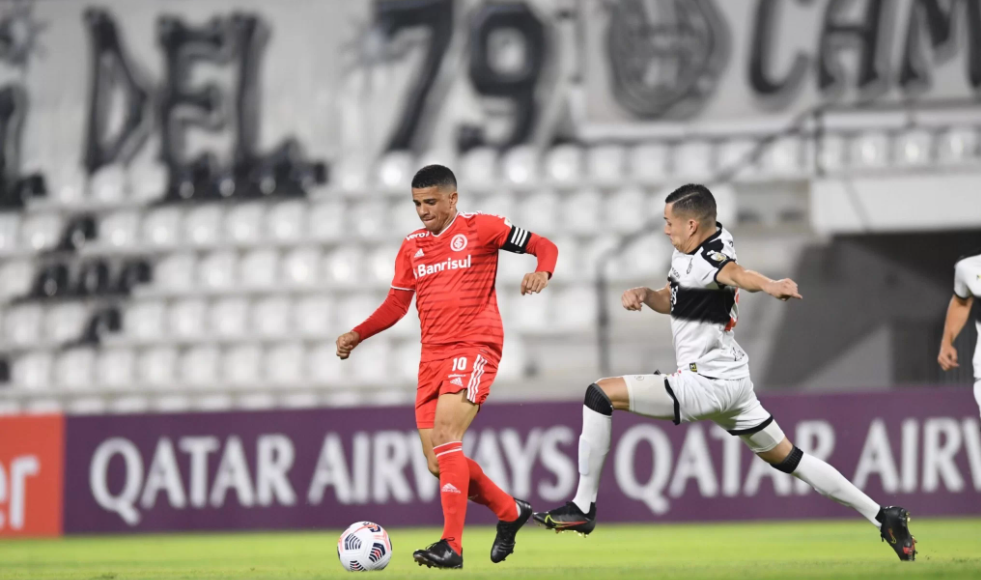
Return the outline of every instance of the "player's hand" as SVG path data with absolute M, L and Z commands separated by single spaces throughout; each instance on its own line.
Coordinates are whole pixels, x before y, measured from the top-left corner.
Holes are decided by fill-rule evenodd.
M 956 348 L 952 345 L 947 343 L 941 345 L 940 353 L 938 357 L 938 362 L 944 371 L 948 371 L 954 368 L 960 368 L 957 360 L 958 356 Z
M 549 280 L 549 274 L 546 272 L 535 272 L 524 275 L 521 285 L 521 294 L 537 294 L 547 287 Z
M 641 311 L 647 298 L 649 289 L 645 287 L 640 287 L 629 289 L 622 294 L 622 304 L 625 309 L 632 311 Z
M 343 360 L 348 358 L 352 350 L 357 347 L 361 340 L 360 334 L 355 331 L 350 331 L 338 337 L 336 342 L 337 350 L 337 356 Z
M 791 298 L 802 299 L 802 297 L 799 293 L 797 283 L 790 279 L 780 279 L 782 280 L 771 281 L 764 289 L 766 293 L 774 297 L 783 301 L 787 301 Z

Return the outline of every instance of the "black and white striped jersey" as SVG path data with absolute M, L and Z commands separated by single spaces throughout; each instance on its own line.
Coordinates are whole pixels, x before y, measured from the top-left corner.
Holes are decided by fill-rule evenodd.
M 972 297 L 981 300 L 981 254 L 964 258 L 957 262 L 955 268 L 955 275 L 954 292 L 959 298 L 966 299 Z M 974 377 L 981 380 L 981 340 L 978 340 L 973 359 Z M 981 314 L 978 314 L 975 323 L 979 337 L 981 337 Z M 981 313 L 981 308 L 975 307 L 975 312 Z
M 688 370 L 707 377 L 725 379 L 743 378 L 749 375 L 748 356 L 735 340 L 733 333 L 738 317 L 738 289 L 718 284 L 716 277 L 723 266 L 736 260 L 732 235 L 717 223 L 717 231 L 690 254 L 674 250 L 668 279 L 671 287 L 671 317 L 675 351 L 679 370 Z

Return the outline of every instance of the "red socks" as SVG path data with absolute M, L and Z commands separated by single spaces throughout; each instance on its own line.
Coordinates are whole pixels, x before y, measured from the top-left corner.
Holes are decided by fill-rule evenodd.
M 467 458 L 463 454 L 461 442 L 453 442 L 433 447 L 437 459 L 440 471 L 440 495 L 444 518 L 444 530 L 442 536 L 458 554 L 462 554 L 462 535 L 465 521 L 468 497 L 470 474 Z
M 510 522 L 517 519 L 518 511 L 516 503 L 513 497 L 502 490 L 488 477 L 484 473 L 478 463 L 470 458 L 466 458 L 469 469 L 469 489 L 470 499 L 479 504 L 489 507 L 499 520 Z

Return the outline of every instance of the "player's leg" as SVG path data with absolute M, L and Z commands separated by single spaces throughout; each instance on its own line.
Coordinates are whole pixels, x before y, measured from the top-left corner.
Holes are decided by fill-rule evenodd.
M 974 384 L 974 391 L 973 389 L 975 399 L 979 407 L 979 410 L 981 410 L 981 378 L 977 378 Z
M 913 560 L 915 556 L 915 541 L 908 529 L 908 513 L 902 507 L 882 507 L 848 480 L 834 467 L 821 459 L 805 453 L 791 443 L 771 416 L 756 427 L 737 433 L 756 454 L 777 470 L 790 474 L 804 481 L 822 495 L 856 510 L 879 530 L 882 537 L 891 543 L 901 560 Z
M 590 533 L 595 528 L 596 502 L 599 483 L 604 463 L 610 448 L 613 410 L 624 410 L 653 418 L 678 421 L 678 407 L 664 376 L 656 374 L 601 379 L 587 388 L 584 399 L 582 431 L 579 439 L 578 464 L 580 476 L 576 494 L 571 502 L 548 512 L 535 513 L 536 521 L 547 528 L 559 531 L 571 530 L 584 534 Z

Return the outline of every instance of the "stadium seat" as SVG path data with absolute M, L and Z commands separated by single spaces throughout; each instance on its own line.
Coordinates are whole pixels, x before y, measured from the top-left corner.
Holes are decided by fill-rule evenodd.
M 137 200 L 144 203 L 149 203 L 161 199 L 167 190 L 168 176 L 168 170 L 162 163 L 155 161 L 137 161 L 130 167 L 129 176 L 129 182 L 132 189 L 131 195 Z
M 333 285 L 344 287 L 358 285 L 362 280 L 362 268 L 365 260 L 361 248 L 357 246 L 342 246 L 327 254 L 324 259 L 326 280 Z
M 633 179 L 639 183 L 647 185 L 660 184 L 666 180 L 668 173 L 668 148 L 662 143 L 645 143 L 634 147 L 629 152 L 629 172 Z
M 719 147 L 717 171 L 732 175 L 735 180 L 742 180 L 757 175 L 759 168 L 758 162 L 750 157 L 757 153 L 756 149 L 760 146 L 759 142 L 749 139 L 741 139 L 737 138 L 725 141 Z
M 562 203 L 560 227 L 562 231 L 574 234 L 583 235 L 594 234 L 605 226 L 602 219 L 603 211 L 603 200 L 599 192 L 594 190 L 585 190 L 563 196 Z
M 967 127 L 961 128 L 957 127 L 941 133 L 938 138 L 937 149 L 938 159 L 940 163 L 945 165 L 960 164 L 976 159 L 978 152 L 978 135 L 976 129 Z
M 351 377 L 360 384 L 386 386 L 391 380 L 392 372 L 390 368 L 391 348 L 391 343 L 383 337 L 374 337 L 374 339 L 362 343 L 346 362 L 352 366 Z
M 123 329 L 125 334 L 139 340 L 151 341 L 157 340 L 166 333 L 165 318 L 167 311 L 165 304 L 158 301 L 142 301 L 128 307 L 123 317 Z
M 497 380 L 501 382 L 515 381 L 521 379 L 525 374 L 526 360 L 528 355 L 523 341 L 519 335 L 508 336 L 504 343 L 502 357 L 498 371 Z
M 79 267 L 77 277 L 72 286 L 74 294 L 81 297 L 107 295 L 113 291 L 110 277 L 109 262 L 102 260 L 83 262 Z
M 232 386 L 242 388 L 255 386 L 260 383 L 262 371 L 264 367 L 263 352 L 260 346 L 256 344 L 244 344 L 231 347 L 224 354 L 222 362 L 222 375 L 226 383 Z
M 597 304 L 597 298 L 594 288 L 588 284 L 578 284 L 557 289 L 555 293 L 553 316 L 551 328 L 572 331 L 584 331 L 592 329 L 596 322 Z
M 391 202 L 388 206 L 388 215 L 387 219 L 392 228 L 392 234 L 405 237 L 417 229 L 424 227 L 415 210 L 411 199 L 408 195 L 403 199 L 398 199 Z M 469 203 L 465 204 L 460 204 L 464 207 L 470 207 Z
M 344 229 L 346 233 L 353 231 L 359 239 L 371 241 L 382 240 L 393 235 L 386 220 L 387 214 L 387 208 L 385 203 L 381 201 L 368 201 L 354 204 L 350 212 L 350 216 Z
M 609 234 L 604 234 L 599 236 L 592 238 L 585 243 L 581 250 L 581 267 L 584 274 L 585 280 L 595 280 L 599 259 L 603 258 L 608 266 L 607 273 L 612 275 L 615 264 L 615 259 L 607 255 L 607 251 L 617 246 L 620 237 Z
M 421 347 L 419 343 L 415 341 L 406 340 L 400 342 L 394 351 L 392 364 L 394 365 L 394 378 L 396 383 L 408 386 L 417 384 L 420 359 L 421 355 Z
M 622 280 L 639 281 L 666 274 L 673 250 L 664 234 L 646 234 L 631 242 L 623 251 L 615 262 L 614 278 Z
M 214 302 L 210 307 L 208 313 L 208 326 L 210 333 L 217 337 L 228 338 L 235 338 L 243 336 L 249 329 L 250 306 L 247 299 L 240 297 L 226 297 Z
M 160 207 L 150 210 L 144 218 L 143 227 L 144 242 L 151 246 L 159 248 L 171 248 L 183 243 L 181 227 L 181 210 L 175 206 L 169 207 Z
M 498 155 L 496 149 L 489 147 L 479 147 L 469 151 L 461 158 L 460 174 L 458 178 L 460 190 L 464 192 L 488 192 L 497 189 L 499 172 L 498 163 Z
M 76 164 L 62 164 L 52 173 L 50 199 L 60 206 L 70 207 L 79 204 L 86 199 L 86 183 L 87 177 L 81 166 Z M 41 115 L 36 115 L 34 119 L 40 119 Z
M 583 179 L 582 170 L 584 162 L 584 155 L 582 149 L 577 145 L 565 144 L 553 148 L 547 153 L 545 161 L 545 171 L 547 180 L 556 187 L 563 188 L 575 187 L 581 184 Z
M 0 280 L 2 280 L 2 284 L 0 284 L 0 301 L 6 301 L 12 298 L 26 295 L 30 291 L 34 275 L 34 264 L 28 260 L 5 260 L 0 263 Z
M 320 268 L 322 264 L 323 258 L 318 248 L 312 247 L 299 247 L 287 252 L 283 258 L 283 273 L 285 284 L 292 287 L 307 288 L 316 286 L 320 280 Z
M 238 246 L 256 246 L 263 235 L 263 217 L 267 207 L 265 203 L 255 202 L 248 202 L 233 205 L 225 213 L 223 229 L 225 237 L 228 242 Z
M 199 262 L 197 269 L 199 286 L 207 290 L 224 290 L 232 288 L 237 282 L 238 253 L 230 250 L 222 250 L 205 254 Z
M 649 211 L 650 201 L 647 195 L 639 188 L 627 188 L 618 191 L 607 200 L 598 219 L 607 227 L 618 233 L 629 233 L 637 230 L 644 226 L 650 218 Z
M 218 347 L 210 345 L 191 347 L 182 353 L 179 364 L 180 384 L 195 387 L 212 387 L 221 383 L 221 377 L 219 373 L 219 364 L 221 357 Z
M 343 361 L 336 356 L 336 343 L 331 340 L 316 344 L 311 350 L 306 358 L 306 374 L 310 381 L 317 385 L 342 388 L 347 386 L 347 380 L 350 367 L 350 361 Z
M 170 291 L 186 291 L 195 285 L 195 272 L 197 260 L 194 254 L 186 253 L 177 253 L 166 256 L 157 263 L 154 269 L 154 286 Z
M 922 166 L 930 162 L 932 154 L 931 147 L 932 147 L 933 137 L 929 131 L 922 129 L 912 129 L 902 133 L 895 141 L 895 161 L 897 165 L 910 167 L 917 166 Z
M 96 355 L 95 349 L 88 347 L 75 347 L 67 350 L 59 354 L 56 360 L 54 368 L 54 383 L 58 388 L 72 390 L 89 388 L 93 386 L 93 378 Z
M 41 213 L 37 214 L 28 214 L 21 224 L 22 247 L 31 251 L 38 252 L 55 249 L 60 240 L 64 221 L 60 215 L 53 213 Z
M 333 328 L 331 302 L 329 296 L 319 294 L 303 297 L 297 301 L 293 308 L 295 329 L 302 337 L 326 337 L 330 335 Z
M 531 145 L 520 145 L 510 149 L 504 153 L 501 162 L 501 168 L 505 184 L 514 189 L 527 189 L 537 186 L 540 180 L 539 159 L 537 151 Z
M 387 193 L 408 193 L 412 179 L 418 167 L 410 151 L 392 151 L 384 155 L 378 163 L 376 169 L 375 182 L 381 191 Z
M 506 252 L 499 252 L 499 266 L 498 277 L 497 279 L 499 283 L 516 286 L 520 284 L 525 274 L 535 271 L 537 263 L 536 258 L 530 255 L 522 255 Z M 560 247 L 559 253 L 563 252 Z
M 761 172 L 768 175 L 779 177 L 798 174 L 804 168 L 803 159 L 802 142 L 798 136 L 785 136 L 777 139 L 770 143 L 763 152 L 760 161 Z
M 279 262 L 280 258 L 279 253 L 272 249 L 256 249 L 243 254 L 239 268 L 239 276 L 241 284 L 246 288 L 253 289 L 268 289 L 277 286 L 280 282 Z
M 207 304 L 203 299 L 195 298 L 190 298 L 177 301 L 171 305 L 168 314 L 168 329 L 170 335 L 180 339 L 195 340 L 201 338 L 205 333 Z
M 101 221 L 99 228 L 99 237 L 102 243 L 113 248 L 128 249 L 134 247 L 139 241 L 140 215 L 134 211 L 118 211 L 106 215 Z
M 35 304 L 20 304 L 9 307 L 4 317 L 4 332 L 6 341 L 16 346 L 28 346 L 40 342 L 42 329 L 41 327 L 44 316 L 42 307 Z
M 851 141 L 851 153 L 850 158 L 852 167 L 875 169 L 885 167 L 890 162 L 890 140 L 886 134 L 879 132 L 867 132 L 859 135 Z
M 846 138 L 839 134 L 832 133 L 824 135 L 816 141 L 818 165 L 819 168 L 829 172 L 835 172 L 844 168 L 849 162 L 846 148 L 847 144 Z
M 363 194 L 369 190 L 367 177 L 368 171 L 367 161 L 362 156 L 356 155 L 345 155 L 336 166 L 336 183 L 342 191 L 346 193 L 359 195 Z
M 269 209 L 267 215 L 266 235 L 275 242 L 288 244 L 295 243 L 307 235 L 307 219 L 308 203 L 304 200 L 291 200 L 274 203 Z
M 17 387 L 29 390 L 42 390 L 50 388 L 53 362 L 53 355 L 45 351 L 34 351 L 22 355 L 14 359 L 12 371 L 12 381 Z
M 570 237 L 561 237 L 553 239 L 553 241 L 559 249 L 559 253 L 555 269 L 557 275 L 564 281 L 572 280 L 581 277 L 582 273 L 582 268 L 580 252 L 580 243 L 576 238 Z
M 545 191 L 527 194 L 520 199 L 517 217 L 511 218 L 523 228 L 535 233 L 548 236 L 556 232 L 558 227 L 560 201 L 558 195 L 551 191 Z
M 301 343 L 289 342 L 290 343 L 279 344 L 269 348 L 264 358 L 266 373 L 269 382 L 274 386 L 294 386 L 302 383 L 305 378 L 305 348 Z
M 111 399 L 108 403 L 108 411 L 112 413 L 123 414 L 142 414 L 150 411 L 149 401 L 146 396 L 130 395 L 128 396 L 123 396 Z
M 369 316 L 380 306 L 383 301 L 383 295 L 372 292 L 368 292 L 360 291 L 359 293 L 349 296 L 340 303 L 337 310 L 339 327 L 341 332 L 345 332 L 353 328 L 359 324 Z
M 57 263 L 45 267 L 38 273 L 33 282 L 31 287 L 30 296 L 39 299 L 51 299 L 67 297 L 70 291 L 68 265 L 63 263 Z
M 132 387 L 135 376 L 135 357 L 133 351 L 127 348 L 101 348 L 96 362 L 95 379 L 97 385 L 110 388 L 117 388 Z
M 140 355 L 137 373 L 140 382 L 154 388 L 173 388 L 177 387 L 175 368 L 178 360 L 177 351 L 171 347 L 160 346 L 147 349 Z
M 154 411 L 162 413 L 178 413 L 187 412 L 191 407 L 191 399 L 187 395 L 177 394 L 167 394 L 150 400 L 150 406 Z
M 127 180 L 123 166 L 114 164 L 104 166 L 93 174 L 89 182 L 89 192 L 92 199 L 102 204 L 111 206 L 120 204 L 127 196 Z
M 515 297 L 510 306 L 514 321 L 518 329 L 524 332 L 534 332 L 549 328 L 549 324 L 553 318 L 551 306 L 554 293 L 544 292 L 539 294 Z
M 394 277 L 395 269 L 395 262 L 399 249 L 399 245 L 390 245 L 386 246 L 381 246 L 371 251 L 368 260 L 368 267 L 370 274 L 370 281 L 380 286 L 389 286 Z
M 471 210 L 486 214 L 504 217 L 513 220 L 518 218 L 515 216 L 516 204 L 514 196 L 505 192 L 499 192 L 472 199 L 466 199 L 466 203 L 462 202 L 460 203 L 467 210 Z M 524 228 L 524 223 L 519 225 Z
M 253 306 L 251 327 L 254 333 L 265 338 L 282 338 L 287 336 L 293 331 L 292 316 L 292 302 L 286 296 L 272 296 L 257 300 Z
M 12 253 L 18 249 L 19 243 L 20 214 L 17 212 L 2 212 L 0 215 L 0 255 Z
M 45 335 L 47 339 L 59 343 L 64 343 L 77 340 L 81 337 L 90 316 L 89 309 L 80 302 L 59 304 L 48 307 L 45 317 Z
M 713 145 L 705 141 L 685 141 L 675 146 L 673 153 L 673 175 L 675 179 L 684 181 L 688 180 L 702 182 L 709 181 L 712 175 L 717 171 L 717 167 L 713 165 Z
M 436 150 L 431 150 L 423 152 L 404 183 L 401 190 L 407 194 L 410 188 L 411 178 L 417 170 L 429 165 L 442 165 L 456 171 L 457 167 L 457 158 L 453 151 L 449 149 L 440 149 Z
M 605 187 L 611 187 L 621 184 L 627 174 L 627 151 L 623 146 L 610 144 L 591 147 L 586 154 L 586 162 L 588 174 L 588 179 L 594 186 Z
M 217 204 L 208 204 L 191 208 L 184 216 L 184 242 L 197 247 L 214 247 L 221 239 L 222 235 L 223 207 Z
M 351 234 L 348 225 L 346 208 L 344 203 L 339 201 L 317 201 L 308 209 L 309 217 L 308 230 L 310 238 L 317 242 L 333 242 L 345 239 L 349 239 Z

